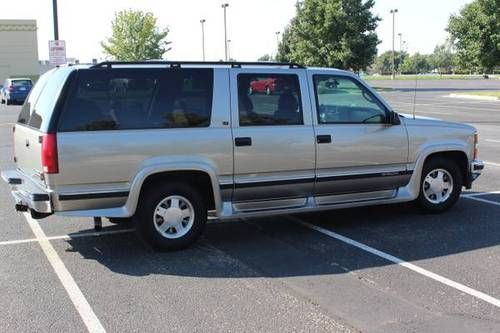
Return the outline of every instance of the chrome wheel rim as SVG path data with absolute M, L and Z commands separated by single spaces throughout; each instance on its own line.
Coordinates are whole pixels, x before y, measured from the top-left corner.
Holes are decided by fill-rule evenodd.
M 448 200 L 453 190 L 453 179 L 451 175 L 447 170 L 443 169 L 434 169 L 428 173 L 425 177 L 422 185 L 425 198 L 430 202 L 434 204 L 440 204 Z
M 172 195 L 162 200 L 156 207 L 153 214 L 153 222 L 156 229 L 160 234 L 162 236 L 169 239 L 177 239 L 187 234 L 193 226 L 195 214 L 193 206 L 187 198 L 177 195 Z

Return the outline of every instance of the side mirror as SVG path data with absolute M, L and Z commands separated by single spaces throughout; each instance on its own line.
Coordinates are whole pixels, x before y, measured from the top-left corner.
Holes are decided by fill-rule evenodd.
M 395 112 L 391 112 L 390 115 L 389 123 L 392 125 L 400 125 L 401 123 L 401 121 L 398 114 Z

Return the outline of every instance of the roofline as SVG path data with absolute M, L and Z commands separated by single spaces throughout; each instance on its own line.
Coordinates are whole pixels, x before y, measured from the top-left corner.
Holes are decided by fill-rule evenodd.
M 107 69 L 111 69 L 115 65 L 165 65 L 171 68 L 179 68 L 183 65 L 196 65 L 223 66 L 229 66 L 232 68 L 240 68 L 243 66 L 279 66 L 293 68 L 297 69 L 301 68 L 302 69 L 307 67 L 296 63 L 282 62 L 234 62 L 212 61 L 164 61 L 155 60 L 151 61 L 107 61 L 96 64 L 89 68 L 96 69 L 102 68 Z

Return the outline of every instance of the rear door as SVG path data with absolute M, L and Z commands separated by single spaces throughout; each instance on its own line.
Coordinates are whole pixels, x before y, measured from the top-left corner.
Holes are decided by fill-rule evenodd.
M 233 201 L 237 205 L 237 209 L 246 210 L 299 206 L 305 204 L 305 198 L 312 194 L 314 179 L 315 155 L 314 138 L 309 100 L 307 94 L 300 93 L 307 90 L 307 84 L 304 70 L 298 69 L 230 69 L 232 123 L 234 144 L 234 188 Z M 265 89 L 252 89 L 252 85 L 257 86 L 255 82 L 273 82 L 278 82 L 272 92 Z
M 24 173 L 37 182 L 43 183 L 41 176 L 42 172 L 41 149 L 41 139 L 44 133 L 47 133 L 53 112 L 63 86 L 72 70 L 65 68 L 61 68 L 46 73 L 42 75 L 30 93 L 23 106 L 14 129 L 14 154 L 17 167 Z

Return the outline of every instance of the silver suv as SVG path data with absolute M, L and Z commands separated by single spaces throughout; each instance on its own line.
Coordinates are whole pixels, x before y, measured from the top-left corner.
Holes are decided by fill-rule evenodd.
M 186 247 L 198 238 L 210 216 L 219 220 L 259 215 L 280 214 L 412 201 L 416 201 L 428 212 L 440 212 L 449 208 L 457 201 L 463 187 L 469 188 L 484 166 L 477 158 L 477 134 L 473 127 L 462 124 L 399 115 L 371 88 L 352 73 L 335 69 L 305 68 L 299 65 L 278 63 L 105 62 L 92 66 L 61 67 L 42 75 L 24 104 L 14 129 L 16 170 L 2 171 L 2 177 L 11 185 L 17 211 L 29 211 L 34 219 L 55 213 L 72 216 L 107 217 L 115 222 L 133 220 L 140 235 L 156 249 L 171 250 Z

